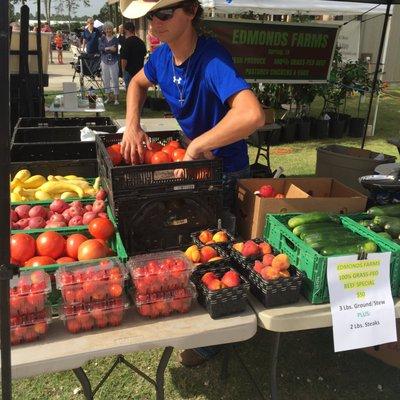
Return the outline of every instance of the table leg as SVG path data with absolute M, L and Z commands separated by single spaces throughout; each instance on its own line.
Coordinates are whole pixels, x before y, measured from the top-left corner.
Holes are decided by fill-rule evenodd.
M 255 159 L 254 164 L 257 164 L 260 156 L 261 150 L 261 144 L 258 148 L 257 146 L 257 154 Z
M 220 378 L 222 382 L 222 385 L 225 386 L 227 382 L 228 377 L 228 373 L 229 363 L 231 356 L 231 354 L 233 350 L 231 345 L 226 345 L 226 346 L 223 350 L 223 355 Z
M 73 371 L 75 375 L 81 384 L 85 398 L 88 400 L 93 400 L 94 396 L 91 386 L 90 382 L 85 372 L 82 367 L 78 367 L 80 368 L 73 369 Z
M 164 400 L 164 376 L 165 370 L 168 364 L 168 363 L 173 351 L 173 347 L 166 347 L 163 353 L 158 366 L 156 376 L 156 399 L 159 400 Z
M 271 381 L 271 399 L 274 400 L 278 400 L 277 376 L 277 368 L 278 356 L 280 340 L 280 333 L 275 331 L 274 335 L 272 352 L 271 367 L 271 377 L 270 375 Z
M 54 112 L 54 117 L 57 118 L 58 118 L 58 112 Z

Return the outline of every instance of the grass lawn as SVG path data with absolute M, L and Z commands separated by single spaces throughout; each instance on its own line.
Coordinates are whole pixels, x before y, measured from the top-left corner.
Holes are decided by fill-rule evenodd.
M 399 370 L 385 365 L 359 351 L 352 351 L 335 354 L 333 350 L 333 342 L 331 328 L 284 334 L 282 338 L 279 366 L 279 376 L 280 400 L 394 400 L 399 398 L 400 388 L 400 377 Z M 257 396 L 252 384 L 235 358 L 231 360 L 227 387 L 222 387 L 219 377 L 221 358 L 221 354 L 204 365 L 191 369 L 182 368 L 177 361 L 175 351 L 166 373 L 166 399 L 171 400 L 187 399 L 194 400 L 256 400 Z M 26 400 L 48 399 L 79 400 L 85 399 L 81 393 L 74 394 L 74 389 L 80 386 L 71 371 L 57 374 L 47 374 L 33 378 L 14 381 L 14 398 Z M 283 167 L 286 175 L 313 175 L 315 168 L 316 148 L 322 144 L 334 143 L 334 140 L 325 140 L 286 144 L 272 148 L 272 165 L 274 169 L 279 165 Z M 400 91 L 392 91 L 382 97 L 379 110 L 376 137 L 368 138 L 366 148 L 392 155 L 398 155 L 396 147 L 386 144 L 386 139 L 390 137 L 398 137 L 400 125 Z M 146 400 L 155 398 L 152 387 L 125 367 L 119 366 L 96 397 L 103 400 Z M 240 355 L 261 387 L 267 392 L 269 386 L 269 360 L 272 341 L 272 334 L 260 330 L 256 336 L 238 346 Z M 161 349 L 127 355 L 128 360 L 155 377 L 156 366 L 161 355 Z M 94 384 L 112 363 L 111 357 L 88 362 L 84 367 Z M 107 115 L 117 118 L 124 118 L 125 101 L 121 101 L 121 106 L 107 106 Z M 336 142 L 347 145 L 359 146 L 360 140 L 344 139 Z M 280 147 L 290 148 L 291 154 L 278 155 L 276 149 Z M 356 99 L 349 99 L 348 110 L 356 108 Z M 145 110 L 144 116 L 149 117 L 163 115 Z M 255 153 L 254 149 L 250 148 L 250 155 L 254 159 Z M 312 109 L 318 112 L 318 100 Z

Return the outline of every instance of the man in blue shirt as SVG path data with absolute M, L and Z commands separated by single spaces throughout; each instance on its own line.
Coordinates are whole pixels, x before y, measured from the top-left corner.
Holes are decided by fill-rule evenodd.
M 154 84 L 158 84 L 174 115 L 186 136 L 191 140 L 186 152 L 185 160 L 193 160 L 206 157 L 219 157 L 223 159 L 224 173 L 224 192 L 225 205 L 229 208 L 233 206 L 235 185 L 237 177 L 246 177 L 249 173 L 249 163 L 245 139 L 264 123 L 264 114 L 260 104 L 244 79 L 238 75 L 230 55 L 215 39 L 197 35 L 196 27 L 203 12 L 198 0 L 189 0 L 181 2 L 174 0 L 164 0 L 150 2 L 145 0 L 132 0 L 122 11 L 125 17 L 136 18 L 146 15 L 151 22 L 152 32 L 164 43 L 153 52 L 142 70 L 132 79 L 127 96 L 126 128 L 122 143 L 122 150 L 126 160 L 134 160 L 137 152 L 142 161 L 144 156 L 143 141 L 151 147 L 147 136 L 140 126 L 140 112 L 146 97 L 147 90 Z
M 93 18 L 88 18 L 87 21 L 87 25 L 82 34 L 83 42 L 82 48 L 84 51 L 86 46 L 86 53 L 89 54 L 98 54 L 99 52 L 98 46 L 99 40 L 101 36 L 100 31 L 96 28 L 94 27 L 94 23 Z

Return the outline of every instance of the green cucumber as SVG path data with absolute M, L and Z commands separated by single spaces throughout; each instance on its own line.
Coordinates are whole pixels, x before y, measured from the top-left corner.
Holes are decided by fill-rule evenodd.
M 358 221 L 358 222 L 361 226 L 368 227 L 371 222 L 371 220 L 362 220 Z
M 373 223 L 370 223 L 368 227 L 371 230 L 378 233 L 379 232 L 385 231 L 384 230 L 384 229 L 381 225 Z
M 384 216 L 375 216 L 372 222 L 383 227 L 384 227 L 385 224 L 389 223 L 393 223 L 397 222 L 400 223 L 400 218 L 396 217 Z
M 393 237 L 399 237 L 400 233 L 400 222 L 388 222 L 384 227 L 385 231 L 391 235 Z
M 290 218 L 288 222 L 288 226 L 292 229 L 300 225 L 319 222 L 327 222 L 332 221 L 332 219 L 330 215 L 326 213 L 322 212 L 312 212 L 310 213 L 300 214 L 300 215 Z
M 340 225 L 332 221 L 328 222 L 325 222 L 309 223 L 296 226 L 293 230 L 293 232 L 296 236 L 300 236 L 300 234 L 313 231 L 318 231 L 325 228 L 333 226 L 340 226 Z
M 374 242 L 367 240 L 353 244 L 350 244 L 342 246 L 331 246 L 321 249 L 320 254 L 324 256 L 335 256 L 353 254 L 357 254 L 362 251 L 369 253 L 377 251 L 377 246 Z
M 319 251 L 325 248 L 336 247 L 341 247 L 345 245 L 339 240 L 331 240 L 329 241 L 315 241 L 311 243 L 308 243 L 308 247 L 309 246 L 314 249 L 314 250 Z M 364 243 L 366 239 L 359 236 L 357 237 L 353 236 L 355 237 L 349 238 L 346 241 L 346 245 L 351 245 L 359 243 Z
M 319 232 L 309 233 L 301 235 L 301 239 L 307 243 L 310 243 L 314 241 L 319 241 L 323 240 L 329 242 L 330 240 L 334 240 L 338 239 L 342 237 L 355 236 L 359 236 L 344 228 L 340 228 L 338 229 L 330 230 L 326 230 Z
M 383 216 L 381 215 L 390 216 L 396 216 L 400 217 L 400 202 L 399 204 L 395 204 L 382 206 L 377 206 L 371 207 L 368 211 L 367 209 L 367 213 L 372 215 L 375 216 Z

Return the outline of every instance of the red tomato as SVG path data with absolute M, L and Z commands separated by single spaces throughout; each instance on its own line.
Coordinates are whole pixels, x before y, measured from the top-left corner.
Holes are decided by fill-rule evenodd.
M 30 259 L 24 263 L 24 267 L 34 267 L 41 266 L 45 265 L 56 264 L 56 262 L 52 257 L 44 256 L 37 256 Z
M 185 155 L 186 151 L 185 149 L 178 148 L 174 150 L 172 154 L 172 159 L 174 162 L 178 162 L 182 161 Z
M 151 151 L 156 152 L 161 151 L 163 147 L 160 143 L 155 142 L 151 142 Z
M 171 162 L 170 156 L 165 152 L 163 151 L 158 151 L 152 156 L 151 160 L 151 164 L 158 164 Z
M 174 151 L 175 150 L 177 150 L 174 147 L 167 145 L 163 147 L 162 151 L 168 154 L 170 158 L 171 159 L 172 159 L 172 155 Z
M 66 243 L 64 237 L 58 233 L 54 231 L 48 231 L 43 233 L 42 233 L 37 237 L 36 242 L 36 246 L 38 255 L 52 257 L 53 259 L 57 259 L 64 255 L 65 251 Z
M 167 142 L 167 146 L 172 147 L 175 149 L 177 149 L 181 147 L 180 143 L 178 142 L 180 141 L 173 140 L 171 141 L 168 143 Z
M 87 260 L 102 258 L 106 257 L 108 253 L 108 248 L 101 243 L 95 239 L 89 239 L 80 245 L 78 251 L 78 261 Z
M 82 234 L 72 234 L 67 238 L 66 243 L 66 252 L 67 256 L 73 258 L 73 259 L 77 259 L 78 255 L 78 250 L 80 245 L 87 240 L 88 240 L 88 238 Z
M 112 162 L 114 166 L 119 165 L 121 164 L 122 160 L 121 149 L 121 145 L 119 144 L 115 144 L 108 147 L 107 146 L 107 151 Z
M 89 231 L 92 236 L 97 239 L 101 239 L 106 240 L 110 238 L 114 234 L 115 230 L 113 223 L 108 219 L 102 218 L 95 218 L 89 223 L 88 228 Z
M 76 262 L 77 260 L 71 257 L 62 257 L 56 260 L 57 265 L 58 264 L 64 264 Z
M 145 152 L 144 163 L 147 164 L 151 164 L 151 160 L 152 156 L 156 153 L 155 152 L 154 150 L 150 150 L 146 149 Z
M 18 233 L 10 236 L 10 255 L 13 260 L 17 264 L 23 265 L 24 263 L 35 255 L 35 239 L 31 236 L 27 234 L 23 233 Z
M 117 284 L 111 284 L 108 289 L 108 291 L 111 297 L 116 298 L 121 296 L 123 290 L 121 285 Z

